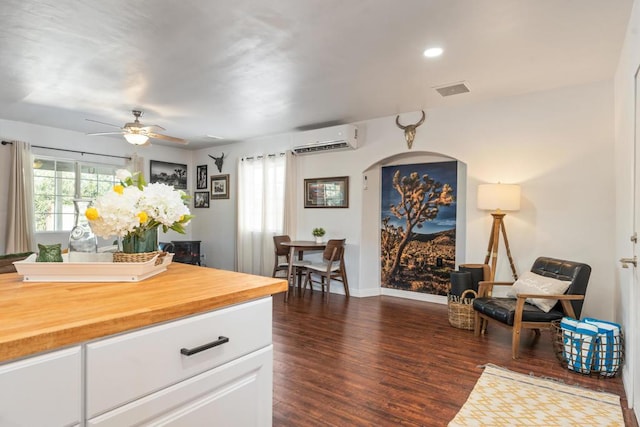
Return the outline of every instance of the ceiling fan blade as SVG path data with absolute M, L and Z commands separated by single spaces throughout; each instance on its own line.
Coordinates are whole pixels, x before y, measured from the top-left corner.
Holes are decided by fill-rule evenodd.
M 117 125 L 112 124 L 99 121 L 90 119 L 84 119 L 88 121 L 97 123 L 109 126 L 116 127 L 120 129 L 121 129 L 121 127 Z
M 143 129 L 144 129 L 149 132 L 150 130 L 151 132 L 153 127 L 154 128 L 164 131 L 166 130 L 166 129 L 158 125 L 145 125 L 140 128 Z
M 121 131 L 117 132 L 104 132 L 90 133 L 85 134 L 91 136 L 110 135 L 121 135 L 124 133 Z
M 151 138 L 160 139 L 169 141 L 182 144 L 188 144 L 188 141 L 184 139 L 156 133 L 150 132 L 146 134 Z

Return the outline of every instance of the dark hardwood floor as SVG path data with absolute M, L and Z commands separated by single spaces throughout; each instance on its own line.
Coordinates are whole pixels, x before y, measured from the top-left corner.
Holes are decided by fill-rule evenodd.
M 620 395 L 627 426 L 638 426 L 633 413 L 628 409 L 621 378 L 596 378 L 576 374 L 565 369 L 556 360 L 548 331 L 544 331 L 536 342 L 528 331 L 523 337 L 519 360 L 511 360 L 510 332 L 498 326 L 490 327 L 486 336 L 475 339 L 473 332 L 454 328 L 447 323 L 447 306 L 391 297 L 349 298 L 332 293 L 329 304 L 324 303 L 320 291 L 302 296 L 292 295 L 285 305 L 282 294 L 274 296 L 274 393 L 273 426 L 446 426 L 465 402 L 482 371 L 480 365 L 492 363 L 518 372 L 556 378 L 567 383 Z

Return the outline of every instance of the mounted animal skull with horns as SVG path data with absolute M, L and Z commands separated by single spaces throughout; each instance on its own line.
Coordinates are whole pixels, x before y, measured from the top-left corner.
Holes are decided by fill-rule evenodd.
M 404 130 L 405 138 L 409 149 L 411 149 L 416 133 L 416 128 L 422 125 L 425 120 L 426 116 L 425 112 L 422 109 L 422 117 L 417 123 L 409 125 L 404 126 L 400 124 L 399 119 L 399 114 L 396 118 L 396 124 L 399 128 Z
M 220 174 L 221 172 L 222 174 L 222 169 L 224 157 L 225 157 L 224 153 L 223 152 L 221 157 L 215 157 L 211 155 L 208 156 L 215 160 L 214 161 L 214 162 Z

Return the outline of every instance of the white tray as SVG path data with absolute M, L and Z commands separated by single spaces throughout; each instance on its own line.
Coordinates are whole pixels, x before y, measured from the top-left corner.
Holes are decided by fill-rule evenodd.
M 168 252 L 163 258 L 161 264 L 155 265 L 158 255 L 145 262 L 135 263 L 113 262 L 68 262 L 68 254 L 63 254 L 63 262 L 35 262 L 37 255 L 33 254 L 24 260 L 13 263 L 18 273 L 23 276 L 23 281 L 34 282 L 137 282 L 149 278 L 166 270 L 168 265 L 172 262 L 173 254 Z

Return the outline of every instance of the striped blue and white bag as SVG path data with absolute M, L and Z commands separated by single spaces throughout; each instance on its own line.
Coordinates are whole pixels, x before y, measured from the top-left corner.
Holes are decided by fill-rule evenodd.
M 598 334 L 598 326 L 585 322 L 581 322 L 572 318 L 566 317 L 561 320 L 561 326 L 563 337 L 563 355 L 568 364 L 568 368 L 577 372 L 585 374 L 590 374 L 594 359 L 594 352 L 596 345 Z
M 591 318 L 585 318 L 584 322 L 597 326 L 598 330 L 598 338 L 594 356 L 594 369 L 600 372 L 601 376 L 614 376 L 617 372 L 620 366 L 623 351 L 621 337 L 621 328 L 619 324 Z
M 576 363 L 576 355 L 573 350 L 573 339 L 575 334 L 576 328 L 579 322 L 575 319 L 568 317 L 562 318 L 560 326 L 561 326 L 563 349 L 563 358 L 567 361 L 569 370 L 574 370 L 574 366 Z

